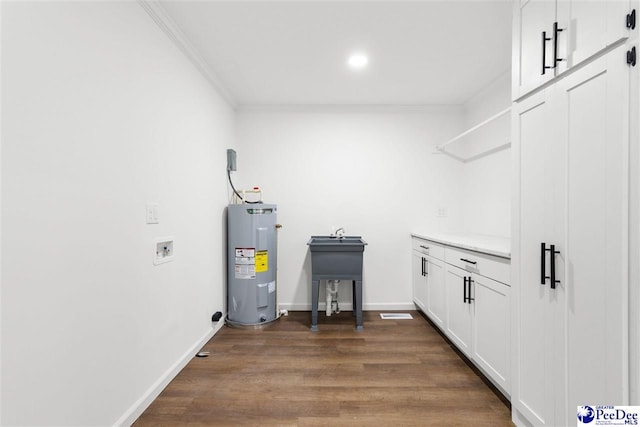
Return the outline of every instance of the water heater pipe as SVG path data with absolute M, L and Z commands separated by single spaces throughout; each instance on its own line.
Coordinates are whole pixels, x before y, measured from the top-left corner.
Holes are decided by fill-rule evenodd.
M 234 204 L 247 203 L 262 203 L 262 191 L 259 187 L 255 187 L 249 190 L 245 189 L 242 189 L 237 192 L 234 192 Z M 246 194 L 259 194 L 259 201 L 250 202 L 246 201 L 245 198 Z

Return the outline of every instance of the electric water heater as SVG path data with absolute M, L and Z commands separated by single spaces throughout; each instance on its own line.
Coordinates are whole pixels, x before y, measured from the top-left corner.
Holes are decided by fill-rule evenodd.
M 227 209 L 227 300 L 228 324 L 233 325 L 258 325 L 275 320 L 277 316 L 276 297 L 276 267 L 277 255 L 276 228 L 277 206 L 270 204 L 243 204 L 229 205 Z

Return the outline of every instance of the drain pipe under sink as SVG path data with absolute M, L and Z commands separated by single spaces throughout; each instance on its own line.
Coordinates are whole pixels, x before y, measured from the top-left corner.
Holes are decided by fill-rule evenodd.
M 327 280 L 326 287 L 326 316 L 331 316 L 331 314 L 340 314 L 337 297 L 340 280 Z

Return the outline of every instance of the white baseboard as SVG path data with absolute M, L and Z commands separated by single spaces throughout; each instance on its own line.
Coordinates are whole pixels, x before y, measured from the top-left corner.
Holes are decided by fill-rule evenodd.
M 413 302 L 401 303 L 397 302 L 395 303 L 367 303 L 363 304 L 363 311 L 382 311 L 389 310 L 387 311 L 408 310 L 417 310 Z M 283 303 L 279 304 L 280 309 L 285 309 L 291 311 L 311 311 L 311 304 Z M 340 302 L 340 309 L 346 311 L 351 311 L 353 307 L 352 303 L 344 303 Z M 318 311 L 325 311 L 327 305 L 323 302 L 320 301 Z
M 412 310 L 416 310 L 415 304 L 412 302 L 401 303 L 400 301 L 395 303 L 377 303 L 363 304 L 363 310 L 368 311 L 385 311 Z
M 225 316 L 223 316 L 220 321 L 215 324 L 210 331 L 209 331 L 195 343 L 148 389 L 120 418 L 113 426 L 131 426 L 168 385 L 188 363 L 195 355 L 225 324 Z

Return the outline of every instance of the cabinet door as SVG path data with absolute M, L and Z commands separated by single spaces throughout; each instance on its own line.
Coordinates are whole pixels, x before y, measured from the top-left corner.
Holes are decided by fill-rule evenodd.
M 416 306 L 422 311 L 426 313 L 427 282 L 426 281 L 426 260 L 425 255 L 417 251 L 413 251 L 412 260 L 412 270 L 413 300 Z
M 472 332 L 473 310 L 474 306 L 473 301 L 467 302 L 465 296 L 469 296 L 469 285 L 465 284 L 465 278 L 471 278 L 471 273 L 454 266 L 446 264 L 445 269 L 445 276 L 447 303 L 446 328 L 446 333 L 458 348 L 470 358 L 472 358 Z
M 516 100 L 545 83 L 557 75 L 591 58 L 603 50 L 629 37 L 629 31 L 626 26 L 626 16 L 630 11 L 630 0 L 520 0 L 515 2 L 513 31 L 514 39 L 512 68 L 513 72 L 513 95 Z M 556 48 L 559 61 L 554 63 L 554 52 Z M 554 31 L 554 22 L 558 25 L 559 32 Z M 544 41 L 543 32 L 548 40 Z M 550 68 L 543 70 L 545 65 Z
M 473 292 L 475 311 L 473 330 L 473 359 L 494 382 L 498 385 L 508 394 L 510 393 L 510 344 L 511 340 L 510 302 L 510 287 L 506 285 L 479 275 L 473 275 Z
M 575 424 L 574 408 L 587 402 L 615 402 L 619 405 L 628 405 L 628 263 L 629 133 L 629 68 L 625 61 L 626 47 L 622 46 L 572 74 L 558 84 L 556 96 L 560 105 L 560 122 L 564 124 L 559 136 L 567 154 L 565 173 L 566 208 L 564 221 L 567 240 L 556 260 L 563 269 L 566 265 L 566 279 L 560 286 L 566 295 L 563 311 L 564 335 L 561 339 L 567 352 L 561 365 L 566 367 L 565 376 L 567 403 L 559 399 L 557 425 Z
M 427 314 L 431 320 L 443 330 L 446 312 L 446 301 L 444 263 L 441 261 L 431 257 L 427 257 L 427 262 L 426 266 L 427 270 Z
M 560 73 L 568 67 L 572 67 L 589 58 L 607 47 L 629 36 L 629 31 L 626 26 L 626 14 L 630 12 L 629 0 L 558 0 L 557 5 L 558 24 L 563 31 L 558 34 L 559 56 L 566 59 L 558 64 Z
M 514 39 L 512 68 L 513 72 L 513 98 L 518 98 L 554 77 L 554 68 L 543 69 L 544 65 L 552 66 L 553 55 L 553 40 L 546 40 L 545 45 L 545 54 L 543 58 L 543 31 L 548 39 L 553 37 L 553 24 L 555 20 L 556 12 L 555 1 L 547 0 L 515 0 L 514 5 L 514 26 L 513 31 Z
M 553 211 L 562 207 L 555 205 L 554 191 L 558 184 L 554 182 L 554 152 L 553 129 L 554 121 L 550 99 L 550 90 L 546 89 L 519 103 L 514 104 L 512 116 L 513 148 L 515 178 L 514 185 L 513 215 L 512 280 L 513 286 L 512 322 L 513 326 L 512 345 L 513 352 L 512 401 L 514 420 L 519 425 L 517 418 L 521 416 L 531 424 L 541 426 L 554 425 L 554 414 L 553 339 L 555 295 L 546 280 L 543 286 L 541 267 L 541 243 L 549 243 L 554 236 L 551 231 Z

